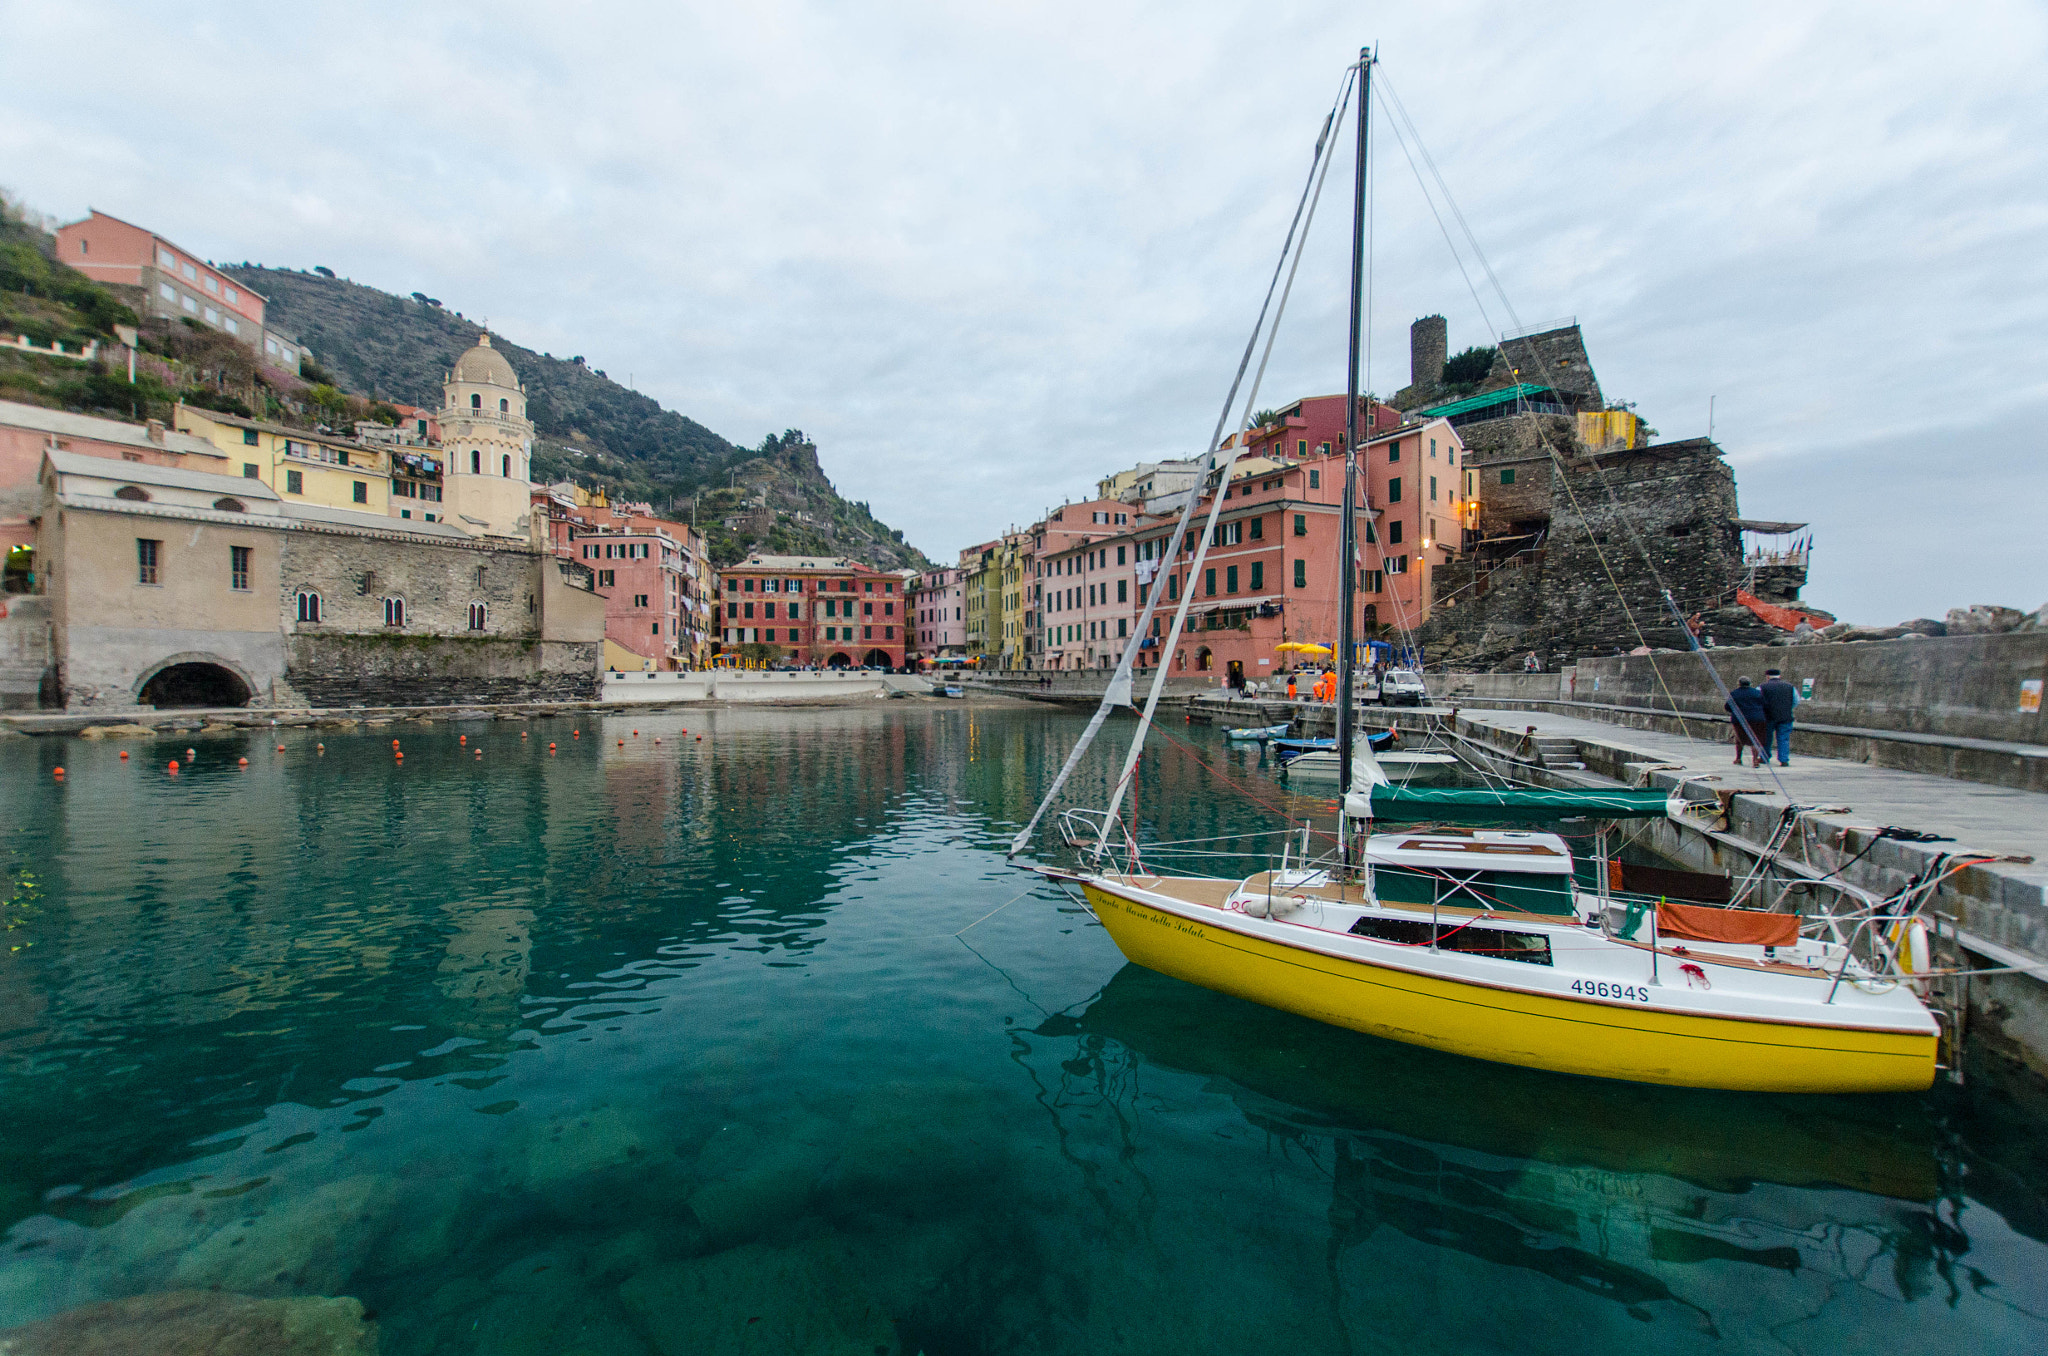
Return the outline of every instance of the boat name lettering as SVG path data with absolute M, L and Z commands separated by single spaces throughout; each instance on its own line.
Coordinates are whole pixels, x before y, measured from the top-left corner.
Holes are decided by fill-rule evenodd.
M 1573 992 L 1592 997 L 1621 999 L 1646 1002 L 1649 997 L 1645 988 L 1597 981 L 1578 980 L 1571 983 L 1570 987 Z

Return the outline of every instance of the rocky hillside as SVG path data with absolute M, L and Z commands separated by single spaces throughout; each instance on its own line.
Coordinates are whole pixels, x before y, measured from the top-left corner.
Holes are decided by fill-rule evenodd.
M 572 479 L 621 499 L 651 501 L 659 511 L 687 521 L 693 510 L 719 563 L 739 559 L 751 549 L 851 556 L 881 569 L 930 563 L 896 531 L 875 520 L 866 505 L 843 500 L 818 466 L 815 446 L 795 430 L 765 440 L 759 448 L 744 448 L 589 367 L 582 358 L 536 353 L 494 332 L 493 342 L 522 376 L 539 438 L 533 463 L 536 480 Z M 482 326 L 420 294 L 405 298 L 321 273 L 244 266 L 223 269 L 269 299 L 270 322 L 306 343 L 335 384 L 385 401 L 437 407 L 444 375 L 458 355 L 475 343 Z

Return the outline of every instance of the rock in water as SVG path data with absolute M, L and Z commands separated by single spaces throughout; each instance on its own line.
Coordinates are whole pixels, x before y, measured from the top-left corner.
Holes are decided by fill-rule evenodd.
M 815 1239 L 788 1251 L 754 1243 L 703 1258 L 648 1268 L 620 1286 L 618 1297 L 644 1338 L 663 1356 L 872 1356 L 883 1351 L 893 1356 L 901 1351 L 892 1320 L 852 1272 L 830 1239 Z
M 315 1297 L 266 1299 L 209 1291 L 169 1291 L 86 1305 L 38 1322 L 0 1332 L 0 1352 L 8 1356 L 376 1356 L 378 1331 L 356 1299 Z

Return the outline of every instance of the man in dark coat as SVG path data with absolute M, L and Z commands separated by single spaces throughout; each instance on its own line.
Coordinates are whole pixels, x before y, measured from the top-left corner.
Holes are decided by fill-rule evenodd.
M 1761 767 L 1766 756 L 1764 742 L 1768 721 L 1765 699 L 1748 677 L 1741 677 L 1725 706 L 1731 718 L 1734 733 L 1735 765 L 1740 767 L 1745 747 L 1752 753 L 1752 767 Z
M 1781 676 L 1780 670 L 1774 668 L 1766 671 L 1766 680 L 1760 689 L 1770 727 L 1765 746 L 1766 758 L 1774 742 L 1780 767 L 1789 766 L 1790 743 L 1793 726 L 1793 713 L 1799 702 L 1798 690 Z

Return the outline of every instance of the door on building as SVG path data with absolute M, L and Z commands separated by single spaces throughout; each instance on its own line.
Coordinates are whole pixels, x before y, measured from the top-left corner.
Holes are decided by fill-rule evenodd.
M 1214 662 L 1213 652 L 1206 647 L 1198 649 L 1196 660 L 1196 666 L 1199 671 L 1207 672 L 1213 670 Z
M 1232 660 L 1227 662 L 1227 685 L 1233 689 L 1242 690 L 1245 682 L 1244 666 L 1242 660 Z

